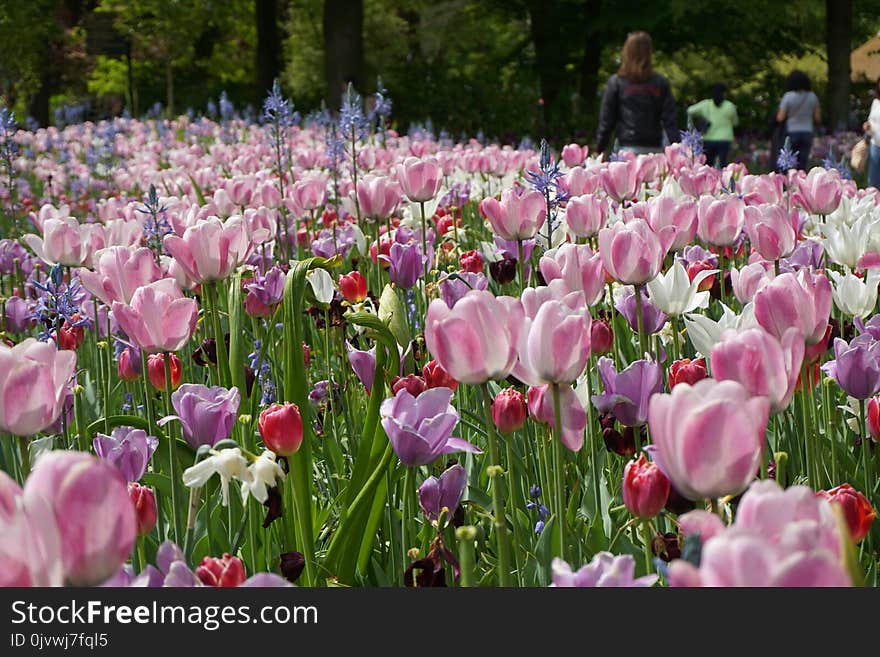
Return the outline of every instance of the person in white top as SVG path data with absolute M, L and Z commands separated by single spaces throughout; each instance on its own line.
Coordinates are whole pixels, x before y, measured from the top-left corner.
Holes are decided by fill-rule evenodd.
M 880 78 L 878 78 L 875 84 L 874 93 L 875 97 L 872 102 L 869 114 L 868 119 L 863 125 L 864 131 L 870 135 L 868 185 L 880 189 Z

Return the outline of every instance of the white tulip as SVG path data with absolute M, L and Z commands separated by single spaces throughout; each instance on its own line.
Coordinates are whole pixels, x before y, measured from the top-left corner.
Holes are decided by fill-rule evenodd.
M 671 268 L 665 273 L 660 274 L 646 285 L 651 302 L 668 315 L 679 315 L 690 312 L 698 308 L 704 308 L 708 306 L 709 298 L 709 291 L 698 291 L 701 282 L 719 270 L 706 270 L 699 272 L 691 283 L 684 265 L 677 259 Z
M 320 304 L 328 305 L 332 302 L 335 292 L 333 281 L 329 273 L 324 268 L 317 268 L 312 270 L 307 274 L 307 278 L 311 286 L 316 299 Z
M 229 482 L 234 478 L 246 482 L 252 481 L 253 475 L 248 468 L 248 463 L 238 447 L 221 450 L 202 460 L 184 471 L 182 476 L 184 484 L 191 488 L 203 487 L 214 474 L 218 474 L 221 478 L 222 506 L 228 506 L 228 494 Z
M 837 308 L 848 316 L 864 318 L 872 314 L 877 301 L 878 291 L 878 282 L 880 282 L 880 270 L 872 269 L 868 271 L 865 281 L 853 275 L 848 269 L 844 275 L 832 270 L 827 271 L 833 282 L 832 291 L 833 299 Z

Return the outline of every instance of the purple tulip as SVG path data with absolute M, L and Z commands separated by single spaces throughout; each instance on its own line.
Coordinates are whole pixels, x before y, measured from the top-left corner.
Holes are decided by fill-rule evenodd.
M 423 273 L 423 258 L 420 244 L 414 241 L 404 244 L 396 241 L 391 245 L 389 256 L 380 255 L 379 258 L 390 263 L 389 276 L 391 282 L 404 289 L 412 288 Z
M 432 476 L 425 480 L 418 490 L 419 504 L 429 520 L 436 521 L 444 508 L 448 510 L 449 517 L 455 513 L 467 484 L 467 473 L 461 465 L 456 464 L 446 470 L 437 478 Z
M 572 571 L 570 565 L 557 557 L 551 563 L 553 587 L 650 587 L 657 581 L 658 575 L 652 574 L 635 579 L 635 559 L 630 555 L 622 555 L 616 556 L 609 552 L 599 552 L 594 557 L 592 561 L 576 571 Z
M 460 271 L 455 274 L 458 278 L 453 278 L 447 277 L 442 279 L 439 285 L 442 299 L 450 309 L 457 303 L 460 299 L 472 289 L 479 290 L 486 290 L 488 287 L 488 280 L 483 274 L 464 271 Z
M 875 340 L 870 334 L 863 334 L 856 337 L 848 344 L 839 337 L 834 340 L 834 347 L 835 359 L 822 366 L 822 370 L 829 376 L 833 377 L 841 388 L 850 396 L 862 400 L 870 398 L 880 390 L 880 341 Z
M 645 333 L 649 335 L 659 332 L 667 322 L 667 315 L 651 302 L 643 289 L 641 293 L 642 301 L 642 320 Z M 638 319 L 635 293 L 631 287 L 615 306 L 618 311 L 622 314 L 633 331 L 638 331 Z
M 718 267 L 718 259 L 717 255 L 697 245 L 684 247 L 684 249 L 679 257 L 686 269 L 689 264 L 701 262 L 707 262 L 713 269 Z
M 150 459 L 158 445 L 158 439 L 153 436 L 148 436 L 144 430 L 126 426 L 114 428 L 110 436 L 98 433 L 93 442 L 93 446 L 97 455 L 117 467 L 128 482 L 137 482 L 143 477 Z
M 448 388 L 439 387 L 430 389 L 414 398 L 404 387 L 392 398 L 385 399 L 381 404 L 380 413 L 382 425 L 397 455 L 405 465 L 413 466 L 428 465 L 443 454 L 462 451 L 480 453 L 480 449 L 463 439 L 450 436 L 459 419 L 459 413 L 449 404 L 454 391 Z
M 5 302 L 5 322 L 6 330 L 12 333 L 23 333 L 34 324 L 28 302 L 17 296 L 12 296 Z
M 569 449 L 576 452 L 582 448 L 584 443 L 584 432 L 587 422 L 587 417 L 584 409 L 571 386 L 563 383 L 559 386 L 560 404 L 560 417 L 561 423 L 560 436 L 562 444 Z M 555 429 L 555 410 L 551 384 L 529 388 L 527 395 L 529 415 L 537 422 L 546 424 Z
M 597 364 L 604 391 L 601 395 L 592 395 L 592 402 L 601 413 L 611 412 L 624 426 L 639 426 L 647 423 L 648 413 L 648 402 L 653 394 L 661 392 L 662 386 L 662 370 L 656 362 L 645 360 L 635 361 L 622 371 L 618 373 L 611 358 L 602 357 Z
M 256 275 L 251 283 L 245 286 L 248 291 L 248 297 L 252 299 L 252 303 L 257 302 L 263 306 L 271 308 L 275 306 L 281 302 L 286 281 L 286 274 L 276 265 L 271 268 L 264 276 Z
M 369 395 L 371 390 L 375 372 L 376 352 L 376 347 L 374 346 L 369 350 L 365 351 L 354 348 L 350 343 L 346 341 L 345 346 L 349 361 L 354 371 L 358 378 L 364 386 Z
M 854 323 L 860 334 L 868 334 L 875 340 L 880 340 L 880 314 L 872 316 L 866 323 L 861 318 L 857 317 L 854 318 Z
M 821 269 L 823 260 L 824 250 L 822 245 L 819 241 L 812 239 L 807 239 L 799 241 L 795 249 L 789 257 L 780 261 L 780 270 L 782 273 L 789 272 L 796 272 L 802 269 Z
M 203 445 L 213 445 L 229 437 L 236 419 L 240 401 L 240 394 L 238 388 L 209 387 L 198 384 L 185 384 L 172 394 L 172 403 L 183 426 L 184 437 L 194 450 Z

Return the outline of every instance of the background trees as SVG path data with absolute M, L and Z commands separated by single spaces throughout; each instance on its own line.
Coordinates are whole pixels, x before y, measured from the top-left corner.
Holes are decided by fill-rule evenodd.
M 878 29 L 879 0 L 804 0 L 784 3 L 773 0 L 678 0 L 634 6 L 620 0 L 51 0 L 0 0 L 0 95 L 23 116 L 32 115 L 41 125 L 55 119 L 52 111 L 87 100 L 92 118 L 117 112 L 123 107 L 137 115 L 162 102 L 165 112 L 202 111 L 224 91 L 237 109 L 258 108 L 274 78 L 280 77 L 285 91 L 304 114 L 321 106 L 338 107 L 341 91 L 349 80 L 364 94 L 374 91 L 379 75 L 393 98 L 396 127 L 405 131 L 411 123 L 425 123 L 457 135 L 482 133 L 507 140 L 526 135 L 592 140 L 598 103 L 606 77 L 616 69 L 619 48 L 629 31 L 643 28 L 654 36 L 658 69 L 669 76 L 681 107 L 704 96 L 715 81 L 725 81 L 740 109 L 745 129 L 763 129 L 781 92 L 783 76 L 795 66 L 806 68 L 822 98 L 829 129 L 858 124 L 862 118 L 851 115 L 853 94 L 865 95 L 864 87 L 852 88 L 849 78 L 849 52 Z

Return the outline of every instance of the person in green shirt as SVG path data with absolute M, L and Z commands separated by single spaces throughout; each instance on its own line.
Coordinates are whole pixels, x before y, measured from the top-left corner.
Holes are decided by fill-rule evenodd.
M 738 123 L 738 116 L 736 106 L 730 101 L 725 99 L 726 87 L 722 84 L 717 84 L 713 86 L 712 96 L 688 107 L 687 112 L 689 123 L 697 118 L 701 119 L 708 124 L 708 128 L 704 129 L 703 139 L 706 162 L 719 168 L 726 166 L 728 154 L 734 137 L 733 129 Z

